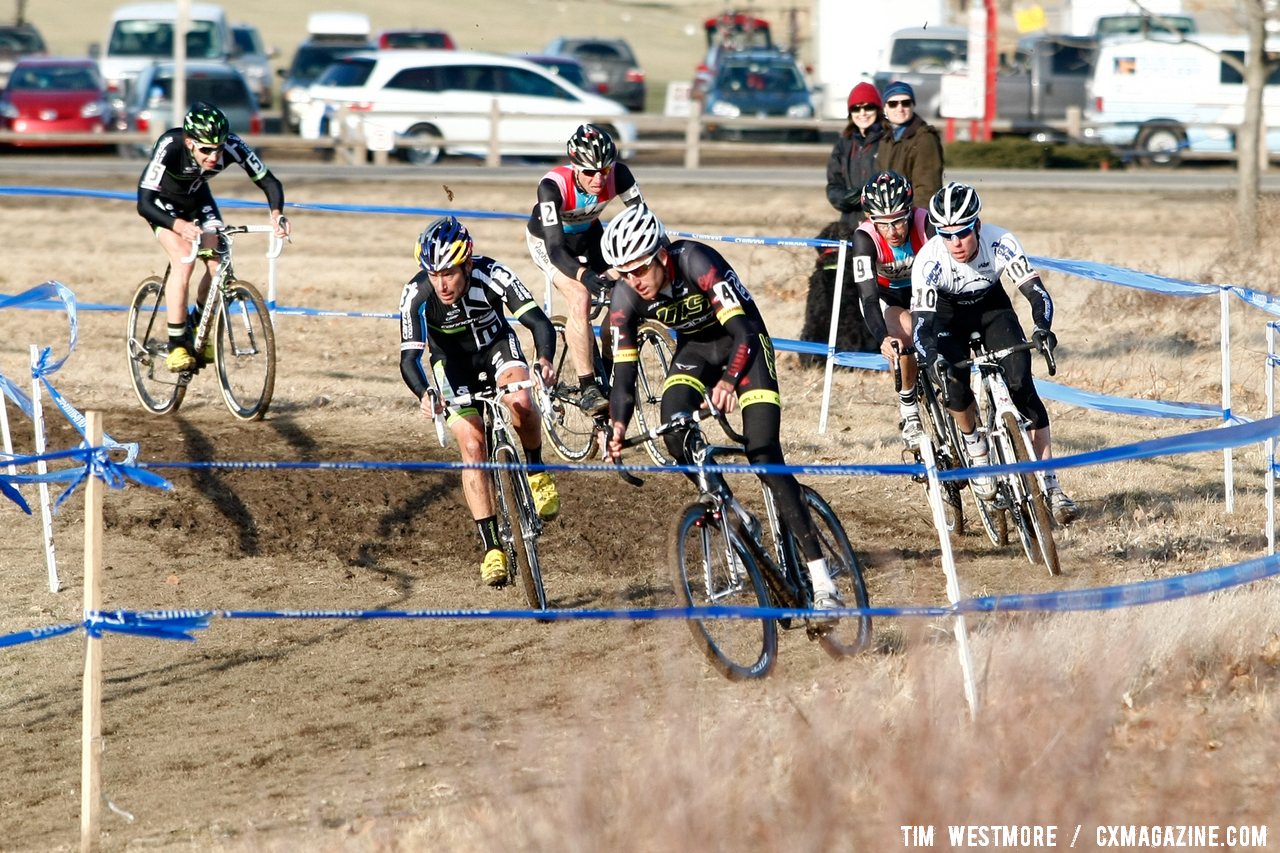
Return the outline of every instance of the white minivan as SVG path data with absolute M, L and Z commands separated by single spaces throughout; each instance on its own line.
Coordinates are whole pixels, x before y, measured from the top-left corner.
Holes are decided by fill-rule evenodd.
M 1244 36 L 1198 35 L 1193 43 L 1157 38 L 1104 41 L 1100 47 L 1092 79 L 1089 84 L 1084 115 L 1086 137 L 1131 151 L 1141 160 L 1161 165 L 1175 164 L 1183 150 L 1210 155 L 1234 153 L 1237 130 L 1243 120 L 1245 88 L 1241 74 L 1211 50 L 1243 58 L 1247 42 Z M 1270 152 L 1280 152 L 1280 73 L 1273 71 L 1264 90 L 1264 110 L 1267 123 L 1266 143 Z M 1268 54 L 1280 50 L 1280 44 L 1268 44 Z
M 300 135 L 310 140 L 339 135 L 338 115 L 344 111 L 351 130 L 359 126 L 367 139 L 385 139 L 409 162 L 426 165 L 436 162 L 444 153 L 483 157 L 487 154 L 491 111 L 497 109 L 500 150 L 503 155 L 552 157 L 563 156 L 565 143 L 579 124 L 595 120 L 607 126 L 625 157 L 637 138 L 634 124 L 624 119 L 628 111 L 615 101 L 582 90 L 537 65 L 508 56 L 456 50 L 391 50 L 356 53 L 333 62 L 310 89 L 310 103 L 301 121 Z
M 97 57 L 100 70 L 114 99 L 123 99 L 132 80 L 136 79 L 141 70 L 157 60 L 172 59 L 174 51 L 174 34 L 177 18 L 177 3 L 146 3 L 121 6 L 113 13 L 105 46 Z M 234 48 L 226 15 L 220 6 L 192 2 L 190 6 L 186 46 L 187 59 L 194 61 L 227 62 L 233 54 Z

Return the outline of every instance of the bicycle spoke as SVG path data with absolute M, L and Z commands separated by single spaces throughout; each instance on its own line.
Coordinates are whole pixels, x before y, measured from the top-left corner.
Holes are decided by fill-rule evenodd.
M 221 308 L 215 327 L 215 362 L 224 400 L 233 415 L 243 420 L 258 420 L 265 414 L 273 395 L 275 371 L 275 345 L 271 317 L 263 299 L 251 284 L 238 280 L 227 283 L 225 302 L 215 302 Z

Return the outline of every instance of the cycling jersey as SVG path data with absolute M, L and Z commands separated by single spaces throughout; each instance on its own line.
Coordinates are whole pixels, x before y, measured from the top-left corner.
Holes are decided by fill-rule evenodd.
M 578 258 L 588 258 L 587 266 L 601 274 L 608 268 L 598 250 L 603 231 L 598 218 L 613 198 L 618 197 L 629 207 L 643 200 L 634 176 L 624 163 L 616 163 L 609 173 L 603 189 L 598 196 L 587 193 L 578 186 L 574 166 L 560 165 L 544 175 L 537 188 L 537 200 L 527 224 L 528 241 L 536 263 L 549 275 L 552 268 L 575 280 L 582 264 Z
M 964 264 L 952 258 L 942 237 L 932 237 L 918 255 L 913 271 L 913 338 L 917 350 L 928 365 L 940 354 L 950 364 L 968 358 L 970 336 L 977 333 L 991 352 L 1026 341 L 1004 285 L 1017 286 L 1030 303 L 1036 327 L 1049 329 L 1053 312 L 1052 301 L 1015 236 L 1003 228 L 981 224 L 978 235 L 978 249 L 974 257 Z M 1000 360 L 1013 403 L 1036 429 L 1048 426 L 1049 418 L 1033 382 L 1030 352 L 1022 351 Z M 953 375 L 944 377 L 947 406 L 956 411 L 968 408 L 974 399 L 968 383 Z
M 254 150 L 235 134 L 229 134 L 214 167 L 205 171 L 201 168 L 184 142 L 184 131 L 180 128 L 173 128 L 166 132 L 156 141 L 150 158 L 139 179 L 137 210 L 154 227 L 171 230 L 179 218 L 202 222 L 218 218 L 218 212 L 207 183 L 233 162 L 239 164 L 249 176 L 265 193 L 270 210 L 283 210 L 284 200 L 283 186 L 263 163 Z
M 495 345 L 509 346 L 515 339 L 503 308 L 533 332 L 536 356 L 552 360 L 555 348 L 555 333 L 552 325 L 519 278 L 506 266 L 491 258 L 473 254 L 469 284 L 454 305 L 446 305 L 438 298 L 424 269 L 405 285 L 400 299 L 401 373 L 405 382 L 420 400 L 430 386 L 421 362 L 422 352 L 427 351 L 432 364 L 444 362 L 452 355 L 459 364 L 476 365 L 491 353 Z M 520 354 L 517 342 L 514 352 Z
M 888 335 L 880 303 L 905 309 L 910 307 L 911 289 L 911 273 L 917 253 L 928 241 L 932 228 L 928 223 L 928 214 L 924 209 L 914 208 L 907 239 L 902 246 L 894 247 L 869 219 L 860 224 L 854 233 L 851 245 L 853 279 L 857 287 L 865 321 L 872 340 L 878 343 Z

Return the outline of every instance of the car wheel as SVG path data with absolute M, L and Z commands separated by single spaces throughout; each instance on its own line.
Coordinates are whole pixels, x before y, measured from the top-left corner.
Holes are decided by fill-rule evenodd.
M 1180 160 L 1180 152 L 1186 145 L 1186 136 L 1181 127 L 1174 125 L 1150 125 L 1143 128 L 1136 141 L 1140 164 L 1165 168 L 1176 167 Z
M 409 129 L 402 137 L 402 155 L 407 163 L 420 166 L 428 166 L 437 163 L 443 154 L 443 137 L 435 127 L 428 125 L 418 125 Z

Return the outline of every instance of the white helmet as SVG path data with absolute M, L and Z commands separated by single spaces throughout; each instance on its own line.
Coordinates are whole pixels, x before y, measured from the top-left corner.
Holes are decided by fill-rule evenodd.
M 980 198 L 976 190 L 971 186 L 955 182 L 949 182 L 934 194 L 929 204 L 929 213 L 931 221 L 936 228 L 956 228 L 970 225 L 978 219 L 982 207 Z
M 665 230 L 662 224 L 646 204 L 641 203 L 628 207 L 610 222 L 604 232 L 601 244 L 602 254 L 607 263 L 621 271 L 641 266 L 651 260 L 665 242 Z

